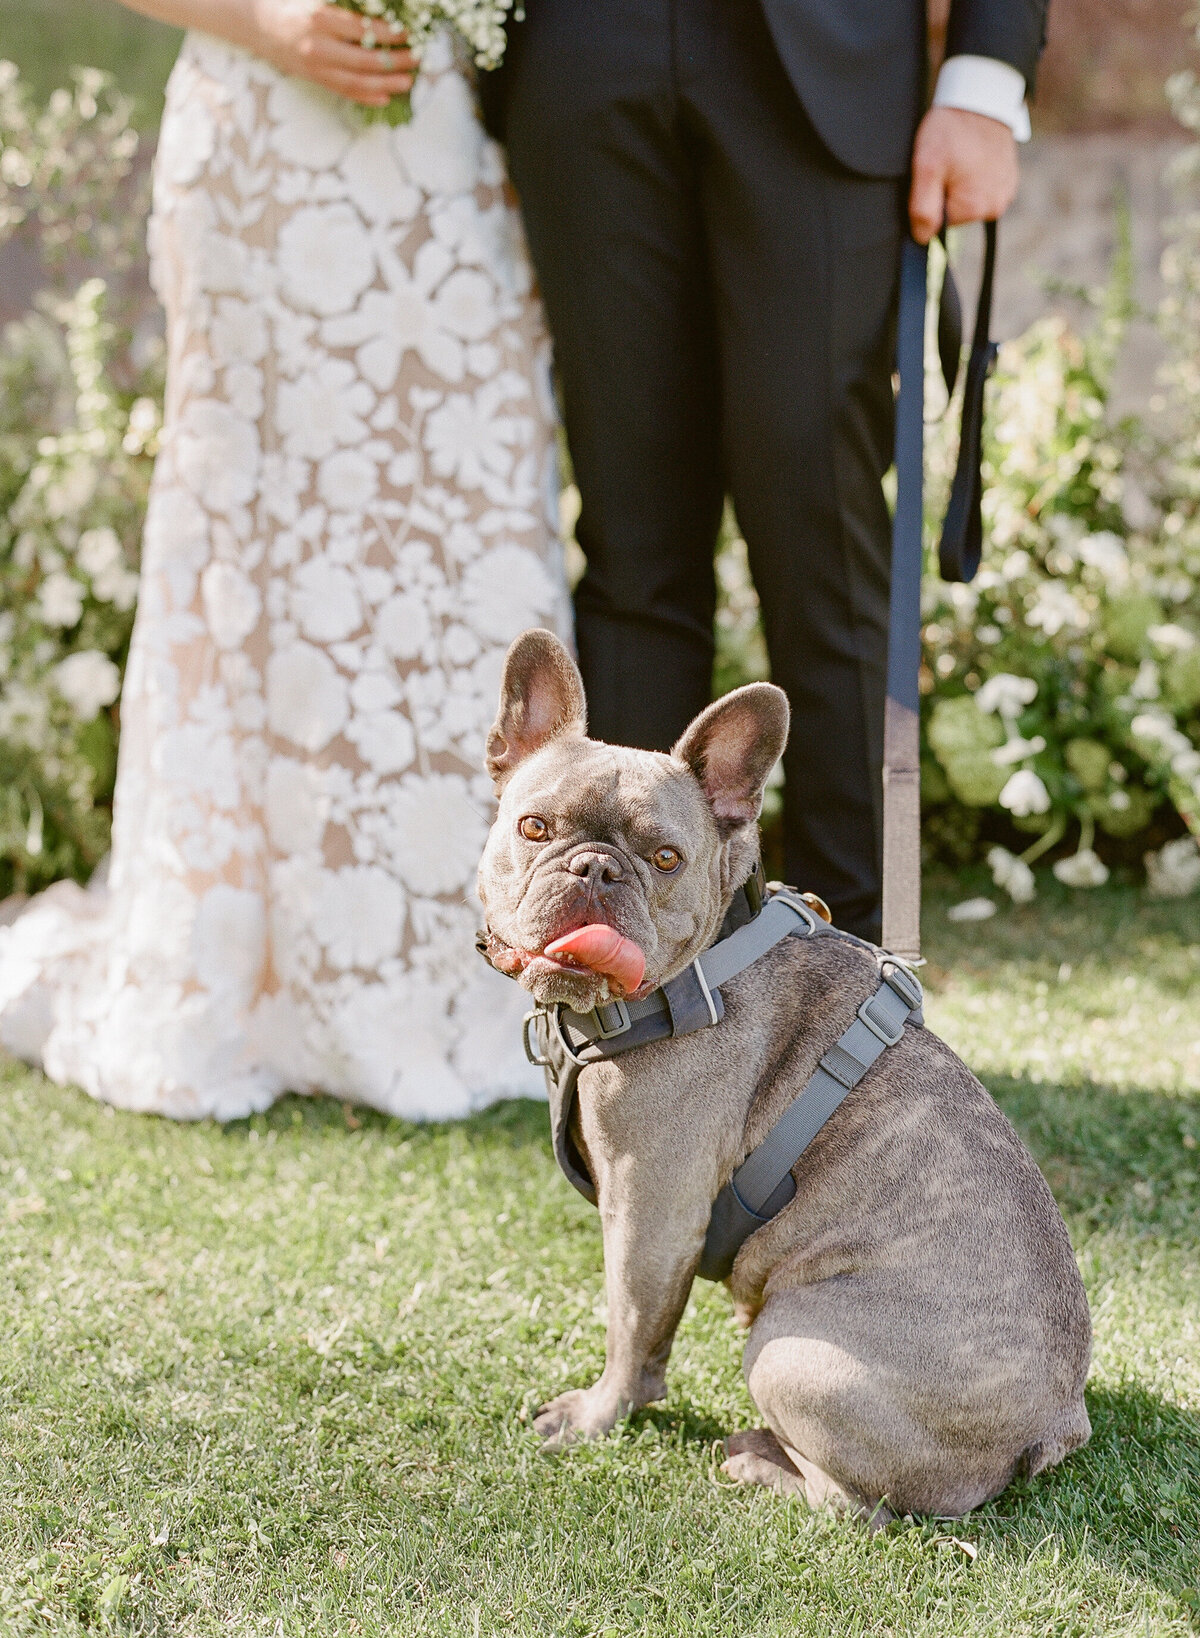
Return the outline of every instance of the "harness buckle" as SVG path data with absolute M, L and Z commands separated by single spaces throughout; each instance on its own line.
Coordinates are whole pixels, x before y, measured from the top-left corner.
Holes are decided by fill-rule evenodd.
M 895 956 L 888 954 L 879 962 L 881 978 L 909 1006 L 910 1011 L 917 1011 L 923 1004 L 923 987 L 916 975 L 907 964 Z
M 535 1008 L 525 1014 L 522 1023 L 522 1044 L 526 1058 L 532 1066 L 546 1068 L 550 1067 L 550 1062 L 547 1057 L 538 1055 L 531 1045 L 530 1032 L 532 1028 L 536 1029 L 538 1019 L 547 1015 L 542 1008 Z
M 587 1016 L 593 1021 L 598 1037 L 603 1040 L 609 1040 L 626 1033 L 631 1027 L 630 1015 L 625 1000 L 617 999 L 606 1003 L 602 1003 L 593 1008 Z M 615 1027 L 607 1027 L 602 1014 L 614 1011 L 616 1015 Z
M 902 1037 L 907 1019 L 902 1019 L 894 1033 L 890 1033 L 871 1016 L 869 1009 L 880 993 L 876 991 L 873 995 L 863 1002 L 857 1011 L 857 1018 L 887 1047 L 895 1045 Z

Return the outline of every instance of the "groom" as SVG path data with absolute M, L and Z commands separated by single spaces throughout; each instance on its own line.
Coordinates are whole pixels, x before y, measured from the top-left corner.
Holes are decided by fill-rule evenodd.
M 924 242 L 943 224 L 999 216 L 1016 192 L 1016 138 L 1028 135 L 1024 99 L 1042 44 L 1046 0 L 953 0 L 934 106 L 925 116 L 925 0 L 526 0 L 527 20 L 513 29 L 506 66 L 483 87 L 492 126 L 505 141 L 553 334 L 572 460 L 583 503 L 577 532 L 589 566 L 577 594 L 577 640 L 595 736 L 665 750 L 709 699 L 713 656 L 714 546 L 726 492 L 732 496 L 760 595 L 773 676 L 792 702 L 793 731 L 785 762 L 785 875 L 826 898 L 840 927 L 879 937 L 882 732 L 891 526 L 880 481 L 892 458 L 894 329 L 900 243 L 907 226 Z

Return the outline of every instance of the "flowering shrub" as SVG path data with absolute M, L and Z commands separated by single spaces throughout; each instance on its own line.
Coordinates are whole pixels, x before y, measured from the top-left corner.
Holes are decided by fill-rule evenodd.
M 990 393 L 984 500 L 986 560 L 972 584 L 951 586 L 929 574 L 924 597 L 924 799 L 930 836 L 963 855 L 990 828 L 994 842 L 987 854 L 996 884 L 1021 901 L 1034 893 L 1033 861 L 1066 843 L 1074 847 L 1053 865 L 1055 876 L 1073 887 L 1095 886 L 1107 879 L 1106 844 L 1145 837 L 1152 826 L 1200 831 L 1200 539 L 1193 504 L 1161 461 L 1138 480 L 1148 441 L 1138 427 L 1113 425 L 1108 412 L 1109 385 L 1126 307 L 1124 268 L 1119 267 L 1093 333 L 1081 339 L 1052 317 L 1003 348 Z M 934 509 L 944 496 L 955 444 L 951 417 L 931 439 Z M 1027 846 L 1006 847 L 994 840 L 999 818 L 1031 838 Z M 1166 891 L 1163 869 L 1156 866 L 1155 882 Z
M 63 875 L 85 877 L 107 849 L 118 723 L 117 704 L 137 593 L 137 550 L 160 414 L 159 363 L 155 346 L 132 347 L 129 334 L 113 316 L 106 282 L 90 277 L 69 294 L 55 288 L 40 294 L 25 317 L 7 327 L 0 364 L 0 849 L 0 893 L 27 891 Z M 0 64 L 0 239 L 34 223 L 45 263 L 62 284 L 69 259 L 102 260 L 107 269 L 127 265 L 140 248 L 144 214 L 129 205 L 128 175 L 136 144 L 127 107 L 93 71 L 78 73 L 73 91 L 56 92 L 45 112 L 34 114 L 10 64 Z

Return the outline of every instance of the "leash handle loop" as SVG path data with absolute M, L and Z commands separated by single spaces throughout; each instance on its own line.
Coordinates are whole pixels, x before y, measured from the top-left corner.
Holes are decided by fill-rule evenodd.
M 991 220 L 985 224 L 985 250 L 974 333 L 964 387 L 961 432 L 957 464 L 939 544 L 939 566 L 942 579 L 952 583 L 970 583 L 979 568 L 982 551 L 982 452 L 985 388 L 999 349 L 990 335 L 998 224 Z

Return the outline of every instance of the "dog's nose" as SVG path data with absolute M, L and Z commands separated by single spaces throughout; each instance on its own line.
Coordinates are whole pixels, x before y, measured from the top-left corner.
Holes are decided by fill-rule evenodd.
M 623 879 L 623 873 L 619 862 L 612 854 L 593 851 L 582 851 L 572 858 L 568 867 L 571 872 L 587 881 L 590 886 L 599 883 L 614 883 Z

